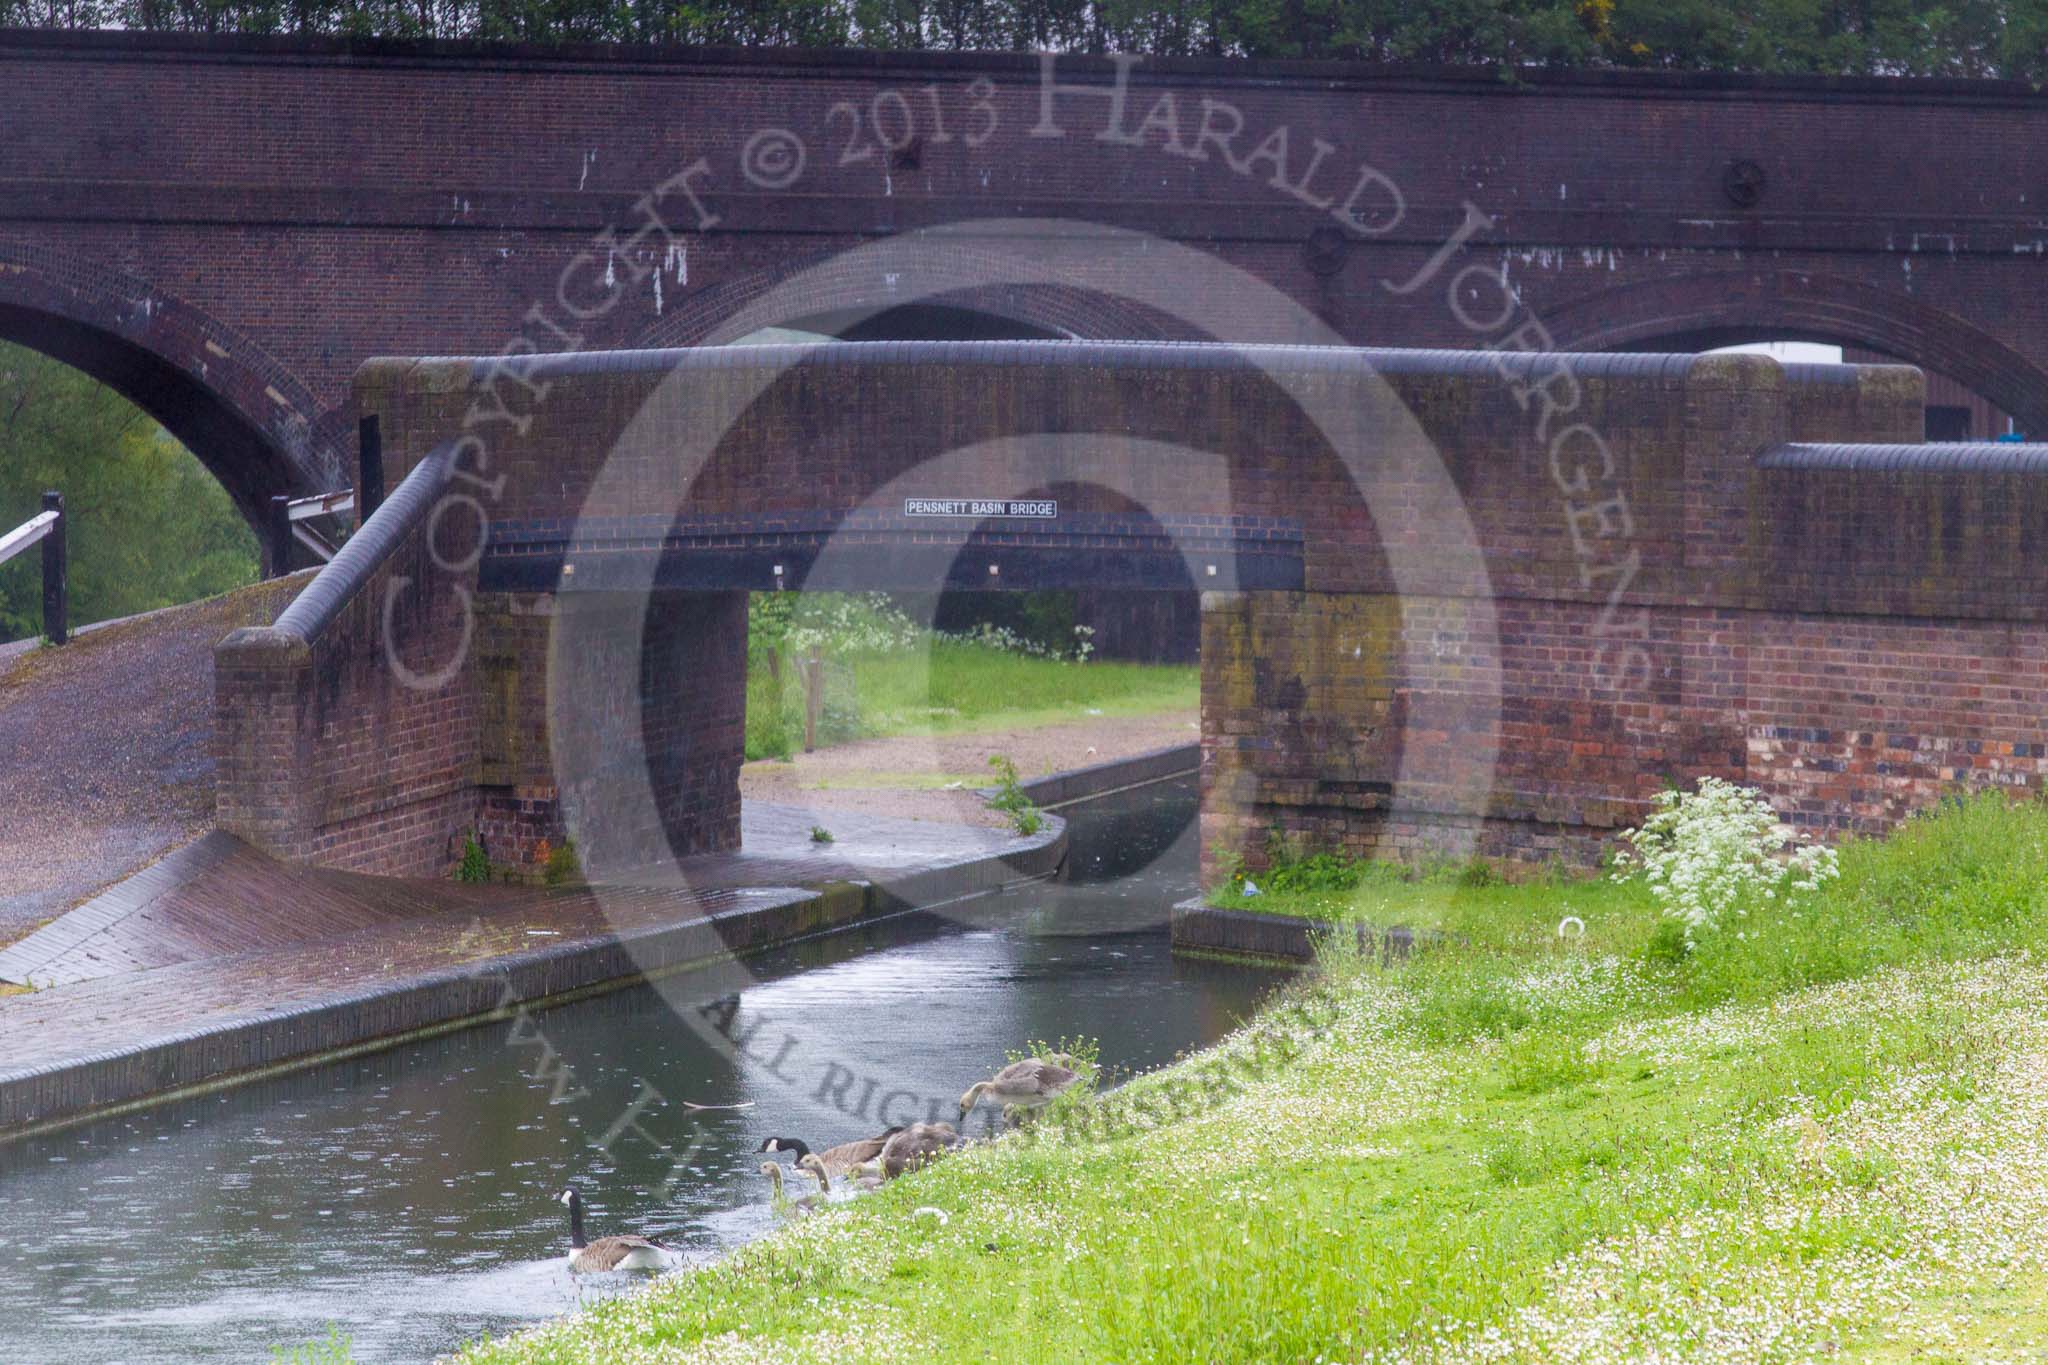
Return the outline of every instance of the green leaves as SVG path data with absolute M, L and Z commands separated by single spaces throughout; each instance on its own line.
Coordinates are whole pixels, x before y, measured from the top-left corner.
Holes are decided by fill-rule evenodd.
M 15 0 L 4 6 L 5 23 L 13 26 L 520 40 L 532 42 L 626 41 L 752 46 L 851 46 L 888 49 L 1122 51 L 1162 55 L 1322 58 L 1490 65 L 1506 68 L 1597 66 L 1830 74 L 2038 77 L 2048 68 L 2048 0 L 1858 0 L 1489 0 L 1239 0 L 846 0 Z
M 25 348 L 0 343 L 0 528 L 11 528 L 38 512 L 44 489 L 65 493 L 72 622 L 74 626 L 211 596 L 256 580 L 257 543 L 226 493 L 195 458 L 131 403 L 77 370 Z M 41 632 L 40 557 L 32 551 L 0 567 L 0 639 L 25 638 Z
M 997 793 L 987 801 L 990 807 L 1004 813 L 1018 834 L 1028 837 L 1034 835 L 1043 827 L 1043 816 L 1024 790 L 1014 761 L 1004 754 L 992 754 L 988 761 L 998 780 Z

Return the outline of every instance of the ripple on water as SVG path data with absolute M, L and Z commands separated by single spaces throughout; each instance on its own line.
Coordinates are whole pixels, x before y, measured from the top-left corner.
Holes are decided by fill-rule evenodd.
M 880 1126 L 872 1105 L 893 1085 L 950 1102 L 1027 1039 L 1094 1034 L 1111 1066 L 1151 1067 L 1221 1034 L 1276 982 L 1274 975 L 1170 961 L 1162 911 L 1193 882 L 1193 834 L 1128 897 L 1157 907 L 1155 930 L 1095 940 L 1038 930 L 1080 921 L 1061 908 L 1066 889 L 1037 888 L 968 907 L 961 921 L 918 916 L 755 959 L 738 1018 L 764 1022 L 764 1036 L 795 1036 L 787 1079 L 709 1049 L 652 988 L 626 991 L 543 1012 L 536 1021 L 585 1094 L 567 1102 L 533 1072 L 534 1048 L 507 1047 L 505 1025 L 471 1030 L 0 1149 L 0 1302 L 42 1304 L 49 1310 L 9 1324 L 8 1349 L 23 1360 L 244 1361 L 342 1329 L 362 1362 L 426 1359 L 480 1333 L 511 1330 L 629 1287 L 626 1277 L 576 1280 L 565 1272 L 566 1219 L 551 1193 L 573 1182 L 585 1196 L 590 1231 L 659 1234 L 693 1260 L 713 1257 L 776 1226 L 753 1146 L 768 1132 L 835 1142 Z M 627 1140 L 599 1153 L 593 1142 L 634 1100 L 644 1080 L 664 1095 L 753 1103 L 745 1112 L 644 1112 L 642 1123 L 694 1154 L 666 1202 L 649 1195 L 669 1174 L 669 1159 Z M 844 1113 L 821 1083 L 837 1063 L 878 1080 L 867 1102 L 861 1084 L 841 1085 Z M 102 1256 L 105 1227 L 121 1228 L 121 1257 Z M 1104 887 L 1072 888 L 1096 917 Z M 1163 809 L 1184 822 L 1192 794 Z

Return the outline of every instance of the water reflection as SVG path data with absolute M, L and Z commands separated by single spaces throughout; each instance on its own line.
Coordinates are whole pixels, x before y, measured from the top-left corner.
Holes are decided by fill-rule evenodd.
M 0 1148 L 0 1301 L 8 1306 L 6 1358 L 39 1361 L 248 1360 L 341 1326 L 363 1361 L 422 1359 L 478 1334 L 545 1318 L 612 1289 L 565 1273 L 566 1217 L 548 1192 L 570 1182 L 582 1190 L 592 1231 L 656 1234 L 701 1259 L 761 1233 L 773 1222 L 753 1146 L 768 1132 L 837 1143 L 956 1096 L 1025 1039 L 1093 1034 L 1111 1066 L 1144 1070 L 1224 1033 L 1275 983 L 1272 974 L 1169 958 L 1162 915 L 1194 881 L 1191 784 L 1175 782 L 1108 798 L 1076 813 L 1073 880 L 793 946 L 751 961 L 738 982 L 707 973 L 663 984 L 672 999 L 712 1013 L 749 1044 L 743 1053 L 709 1045 L 649 986 L 540 1012 L 518 1025 L 479 1028 Z M 677 1101 L 752 1105 L 744 1110 L 685 1111 Z

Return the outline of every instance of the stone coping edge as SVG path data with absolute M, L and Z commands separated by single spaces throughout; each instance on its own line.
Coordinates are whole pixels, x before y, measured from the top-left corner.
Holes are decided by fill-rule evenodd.
M 1021 790 L 1039 807 L 1051 808 L 1116 791 L 1198 771 L 1202 755 L 1199 742 L 1170 746 L 1049 775 L 1020 783 Z M 999 789 L 991 787 L 976 791 L 984 800 L 993 798 Z
M 1283 963 L 1309 963 L 1315 960 L 1320 942 L 1342 932 L 1344 925 L 1306 917 L 1210 907 L 1197 896 L 1175 904 L 1170 911 L 1171 948 L 1174 953 L 1218 953 Z M 1357 951 L 1389 961 L 1409 957 L 1418 945 L 1426 946 L 1441 939 L 1442 935 L 1405 926 L 1382 927 L 1353 922 Z

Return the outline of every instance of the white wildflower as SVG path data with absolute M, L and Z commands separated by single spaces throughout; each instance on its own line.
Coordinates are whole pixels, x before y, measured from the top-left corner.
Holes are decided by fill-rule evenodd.
M 1839 874 L 1835 851 L 1807 841 L 1780 823 L 1776 812 L 1759 792 L 1713 777 L 1702 777 L 1694 793 L 1667 791 L 1657 796 L 1657 809 L 1640 827 L 1621 834 L 1633 849 L 1621 853 L 1618 878 L 1639 873 L 1669 915 L 1683 923 L 1688 940 L 1715 927 L 1726 914 L 1744 915 L 1752 901 L 1777 901 L 1780 891 L 1793 895 L 1808 893 Z

